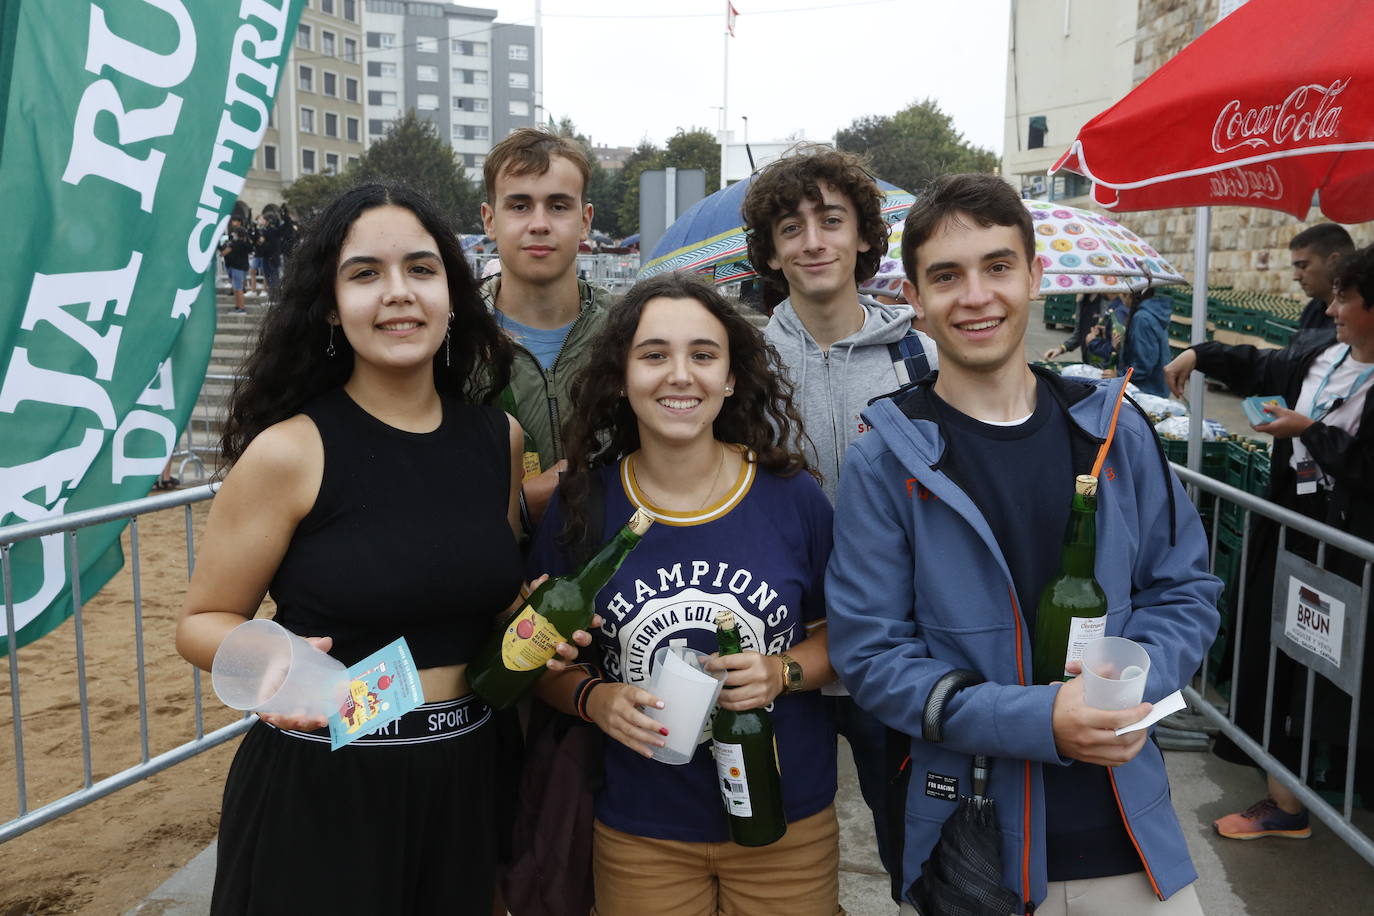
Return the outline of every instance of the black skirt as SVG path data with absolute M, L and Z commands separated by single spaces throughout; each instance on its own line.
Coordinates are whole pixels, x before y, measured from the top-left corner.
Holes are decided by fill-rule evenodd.
M 278 730 L 259 721 L 244 737 L 226 780 L 211 913 L 216 914 L 294 914 L 368 912 L 468 914 L 490 916 L 498 848 L 498 740 L 488 708 L 478 699 L 469 697 L 454 702 L 422 706 L 398 720 L 396 733 L 331 751 L 327 739 Z M 438 722 L 439 737 L 423 737 Z

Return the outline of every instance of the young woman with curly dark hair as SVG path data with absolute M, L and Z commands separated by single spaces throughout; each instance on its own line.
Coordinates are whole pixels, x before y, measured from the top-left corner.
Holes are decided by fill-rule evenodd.
M 566 671 L 540 681 L 542 698 L 563 711 L 579 713 L 606 733 L 604 787 L 597 795 L 593 866 L 598 916 L 778 912 L 832 916 L 838 911 L 835 734 L 817 688 L 833 680 L 824 625 L 823 576 L 830 548 L 831 508 L 800 454 L 788 449 L 799 421 L 788 385 L 763 337 L 710 286 L 680 274 L 638 283 L 612 310 L 574 391 L 579 413 L 567 432 L 569 472 L 541 525 L 530 563 L 531 571 L 560 573 L 570 568 L 569 542 L 606 540 L 637 509 L 647 510 L 657 521 L 597 598 L 602 671 Z M 646 688 L 655 650 L 674 644 L 714 652 L 716 613 L 732 610 L 748 651 L 707 664 L 726 673 L 720 706 L 740 710 L 772 705 L 788 829 L 781 841 L 749 849 L 731 843 L 711 750 L 702 741 L 688 764 L 672 767 L 649 757 L 665 741 L 659 724 L 641 710 L 660 703 Z M 598 530 L 582 530 L 594 519 L 601 519 Z
M 276 600 L 276 621 L 350 666 L 404 635 L 416 663 L 427 704 L 333 753 L 322 716 L 266 715 L 246 734 L 229 773 L 224 799 L 212 913 L 371 910 L 490 914 L 497 843 L 497 743 L 490 710 L 467 690 L 465 666 L 521 588 L 521 562 L 516 540 L 523 432 L 505 413 L 482 402 L 505 380 L 509 348 L 479 299 L 456 237 L 428 202 L 412 191 L 373 185 L 348 191 L 331 204 L 303 237 L 231 404 L 223 451 L 233 464 L 213 505 L 177 632 L 178 650 L 206 670 L 227 633 L 255 614 L 267 592 Z

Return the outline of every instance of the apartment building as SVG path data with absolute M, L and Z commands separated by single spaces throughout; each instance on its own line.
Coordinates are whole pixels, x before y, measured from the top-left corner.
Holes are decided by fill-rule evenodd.
M 435 124 L 440 136 L 447 138 L 472 179 L 479 180 L 486 153 L 493 144 L 516 128 L 535 124 L 534 28 L 495 22 L 497 11 L 424 0 L 365 0 L 364 49 L 366 143 L 384 137 L 388 123 L 410 108 Z
M 240 197 L 255 213 L 268 203 L 280 203 L 283 189 L 305 174 L 340 172 L 363 154 L 365 138 L 362 0 L 306 0 L 282 78 L 268 129 L 256 154 Z

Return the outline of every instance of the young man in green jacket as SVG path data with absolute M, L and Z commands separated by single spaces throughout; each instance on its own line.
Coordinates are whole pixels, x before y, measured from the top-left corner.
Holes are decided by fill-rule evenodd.
M 576 260 L 579 244 L 589 233 L 594 210 L 586 195 L 591 168 L 580 143 L 534 128 L 520 128 L 491 149 L 484 164 L 486 199 L 481 208 L 485 233 L 497 242 L 502 271 L 482 282 L 481 292 L 497 321 L 514 342 L 515 355 L 510 382 L 499 403 L 518 419 L 526 434 L 525 475 L 522 503 L 529 524 L 537 522 L 554 490 L 563 465 L 562 426 L 570 411 L 569 388 L 584 360 L 588 343 L 603 322 L 608 295 L 577 277 Z

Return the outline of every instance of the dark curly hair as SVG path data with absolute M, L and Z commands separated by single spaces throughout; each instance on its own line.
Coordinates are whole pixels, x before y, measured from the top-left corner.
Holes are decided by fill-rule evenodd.
M 1356 291 L 1362 297 L 1366 311 L 1374 307 L 1374 244 L 1347 253 L 1338 262 L 1333 271 L 1333 288 L 1342 292 Z
M 409 209 L 435 241 L 446 271 L 452 316 L 448 365 L 441 351 L 436 353 L 433 364 L 435 386 L 441 393 L 468 402 L 488 402 L 503 389 L 508 381 L 512 350 L 477 293 L 476 285 L 456 235 L 439 211 L 423 196 L 405 187 L 371 184 L 347 190 L 321 211 L 306 228 L 286 266 L 280 299 L 264 315 L 255 349 L 246 357 L 230 398 L 220 449 L 228 464 L 238 459 L 258 433 L 294 415 L 310 400 L 347 382 L 353 371 L 353 351 L 344 334 L 334 334 L 335 357 L 325 354 L 331 337 L 327 317 L 335 310 L 334 279 L 343 243 L 354 222 L 369 209 L 390 205 Z
M 730 368 L 735 377 L 733 396 L 726 398 L 712 428 L 715 439 L 744 445 L 754 452 L 758 466 L 780 476 L 791 476 L 809 467 L 800 450 L 792 450 L 802 432 L 802 421 L 793 401 L 793 391 L 774 348 L 712 285 L 688 273 L 668 273 L 638 282 L 612 307 L 603 326 L 589 347 L 590 358 L 573 383 L 570 399 L 578 408 L 565 431 L 568 467 L 559 487 L 565 515 L 564 541 L 573 543 L 584 535 L 589 475 L 600 467 L 619 460 L 640 448 L 638 422 L 623 392 L 630 349 L 646 304 L 656 298 L 689 299 L 698 302 L 726 327 Z
M 968 173 L 939 176 L 920 194 L 905 220 L 901 246 L 903 269 L 910 283 L 919 286 L 916 259 L 917 249 L 935 234 L 947 217 L 957 221 L 964 214 L 980 227 L 1003 226 L 1015 229 L 1021 238 L 1028 265 L 1034 265 L 1036 258 L 1035 234 L 1030 215 L 1016 190 L 999 176 L 985 173 Z
M 747 233 L 748 255 L 758 274 L 779 290 L 786 291 L 789 286 L 783 273 L 770 267 L 768 261 L 776 256 L 772 232 L 774 225 L 789 214 L 796 212 L 804 199 L 818 204 L 822 203 L 821 186 L 827 184 L 844 194 L 855 207 L 859 239 L 868 243 L 869 249 L 858 253 L 854 271 L 856 283 L 861 283 L 875 274 L 888 248 L 889 226 L 882 213 L 883 196 L 874 178 L 858 156 L 820 144 L 798 144 L 781 158 L 764 167 L 753 179 L 742 206 L 742 214 Z

